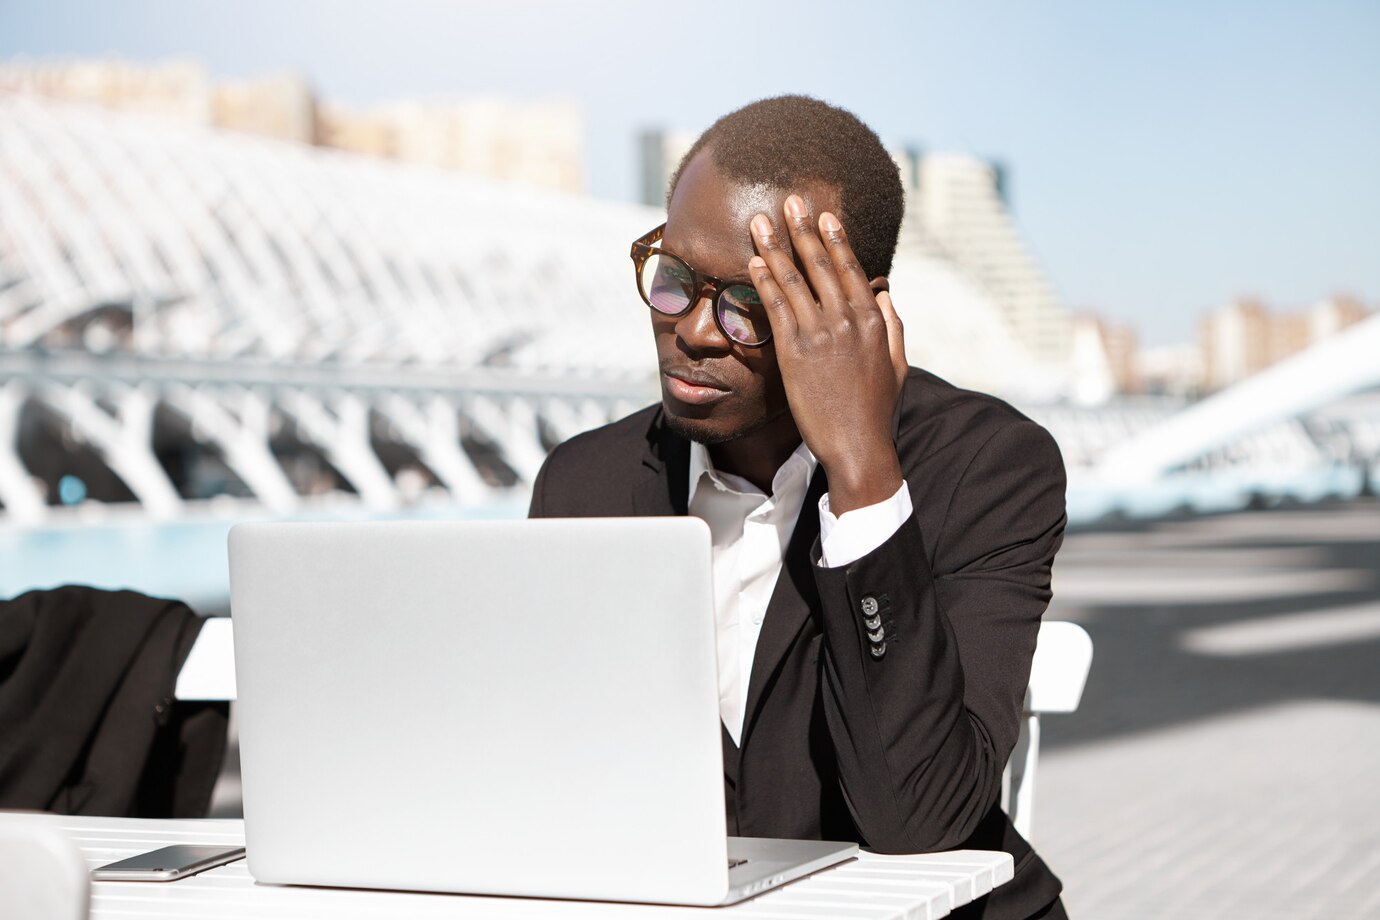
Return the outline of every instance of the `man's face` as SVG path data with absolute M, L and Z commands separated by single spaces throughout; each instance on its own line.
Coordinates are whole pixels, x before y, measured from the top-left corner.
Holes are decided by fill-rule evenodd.
M 650 310 L 660 365 L 663 403 L 669 425 L 683 437 L 710 444 L 732 441 L 765 429 L 798 441 L 776 360 L 774 340 L 760 347 L 743 346 L 725 337 L 713 317 L 712 289 L 705 288 L 687 313 L 673 318 Z M 748 224 L 757 212 L 768 215 L 781 231 L 783 200 L 792 192 L 803 195 L 814 214 L 824 210 L 839 211 L 836 194 L 826 187 L 783 189 L 741 183 L 721 176 L 708 151 L 699 153 L 683 170 L 670 204 L 662 247 L 702 273 L 729 281 L 749 283 L 748 262 L 755 252 Z

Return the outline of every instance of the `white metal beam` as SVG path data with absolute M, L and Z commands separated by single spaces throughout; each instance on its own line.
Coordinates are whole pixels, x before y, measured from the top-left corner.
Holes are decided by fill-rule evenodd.
M 1353 327 L 1153 425 L 1107 451 L 1092 473 L 1096 482 L 1109 485 L 1132 485 L 1149 483 L 1172 470 L 1275 423 L 1291 419 L 1353 393 L 1380 385 L 1380 313 Z

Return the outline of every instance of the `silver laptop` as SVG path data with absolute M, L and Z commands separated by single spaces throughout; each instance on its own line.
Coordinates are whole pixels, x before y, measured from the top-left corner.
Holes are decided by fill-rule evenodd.
M 702 905 L 731 903 L 854 856 L 856 844 L 726 837 L 708 528 L 696 518 L 646 518 L 473 522 L 287 523 L 238 525 L 230 532 L 229 551 L 248 869 L 259 882 Z

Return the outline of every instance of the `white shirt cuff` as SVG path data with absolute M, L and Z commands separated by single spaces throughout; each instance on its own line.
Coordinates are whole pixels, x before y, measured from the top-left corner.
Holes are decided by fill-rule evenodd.
M 905 480 L 892 498 L 861 508 L 855 509 L 837 517 L 831 511 L 829 493 L 824 494 L 819 501 L 821 552 L 820 566 L 825 567 L 838 567 L 848 565 L 871 552 L 887 541 L 913 513 L 913 505 Z

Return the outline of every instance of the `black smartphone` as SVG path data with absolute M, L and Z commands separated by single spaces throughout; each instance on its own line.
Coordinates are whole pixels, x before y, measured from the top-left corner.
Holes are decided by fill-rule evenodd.
M 197 845 L 174 845 L 147 852 L 93 869 L 92 878 L 98 881 L 173 881 L 244 857 L 246 848 Z

